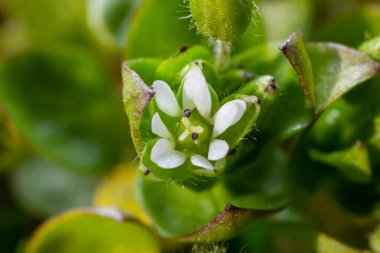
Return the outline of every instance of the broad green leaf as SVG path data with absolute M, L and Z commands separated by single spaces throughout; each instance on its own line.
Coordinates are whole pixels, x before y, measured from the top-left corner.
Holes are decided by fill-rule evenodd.
M 329 153 L 325 153 L 315 150 L 311 150 L 310 153 L 312 159 L 325 163 L 338 169 L 348 180 L 359 183 L 368 183 L 371 179 L 371 167 L 368 152 L 366 146 L 360 141 L 359 141 L 349 148 L 350 149 L 334 151 Z
M 318 114 L 328 107 L 331 103 L 338 99 L 344 94 L 359 84 L 371 78 L 380 72 L 380 65 L 372 60 L 366 55 L 355 50 L 338 44 L 330 43 L 309 43 L 306 47 L 307 53 L 303 49 L 301 37 L 301 33 L 294 33 L 280 48 L 293 66 L 298 74 L 300 81 L 303 86 L 311 104 L 315 106 L 315 112 Z M 312 71 L 304 71 L 304 62 L 298 59 L 310 59 Z
M 121 102 L 112 89 L 110 82 L 101 64 L 89 54 L 81 49 L 69 47 L 58 47 L 49 49 L 30 51 L 9 59 L 0 66 L 0 96 L 10 118 L 15 124 L 26 139 L 41 152 L 63 165 L 63 167 L 92 173 L 106 170 L 119 161 L 133 158 L 133 152 L 122 150 L 131 145 L 128 131 L 126 131 L 127 121 L 122 111 Z
M 64 253 L 82 252 L 103 253 L 103 252 L 116 253 L 121 252 L 130 253 L 140 252 L 145 253 L 161 252 L 160 245 L 158 240 L 151 231 L 134 220 L 128 219 L 121 213 L 114 209 L 109 209 L 95 208 L 93 209 L 79 209 L 66 212 L 51 219 L 46 222 L 37 229 L 28 243 L 26 249 L 26 253 L 45 253 L 49 252 Z
M 93 193 L 99 180 L 98 177 L 81 175 L 56 166 L 41 158 L 34 158 L 27 160 L 16 169 L 12 175 L 11 180 L 11 188 L 14 195 L 19 204 L 30 213 L 38 217 L 46 217 L 70 208 L 82 206 L 90 205 Z
M 113 207 L 135 217 L 146 224 L 150 224 L 151 222 L 147 216 L 143 211 L 141 205 L 137 199 L 136 192 L 137 168 L 125 165 L 121 165 L 116 168 L 112 173 L 99 184 L 96 190 L 94 195 L 93 202 L 95 206 L 104 207 Z
M 140 198 L 146 211 L 150 216 L 156 225 L 160 233 L 169 237 L 178 236 L 179 239 L 185 241 L 195 241 L 199 240 L 203 242 L 226 240 L 242 232 L 250 224 L 258 219 L 276 212 L 282 208 L 287 203 L 282 199 L 272 198 L 267 196 L 258 194 L 232 195 L 228 192 L 224 185 L 218 182 L 210 188 L 200 191 L 194 191 L 190 188 L 180 185 L 172 183 L 152 182 L 144 179 L 140 179 L 139 184 L 139 190 Z M 189 184 L 197 185 L 201 179 L 194 178 L 194 180 L 190 180 Z
M 224 194 L 222 189 L 213 187 L 212 189 L 206 191 L 196 192 L 186 187 L 172 183 L 152 182 L 140 177 L 138 188 L 140 199 L 145 210 L 152 219 L 157 227 L 160 233 L 166 236 L 175 236 L 192 232 L 210 221 L 220 213 L 224 208 L 225 203 L 220 203 L 221 194 Z M 195 180 L 192 184 L 198 184 Z
M 143 149 L 142 144 L 140 137 L 139 131 L 139 127 L 142 116 L 149 102 L 155 94 L 153 90 L 150 89 L 138 75 L 125 64 L 124 63 L 122 68 L 123 80 L 123 97 L 124 107 L 128 117 L 130 125 L 132 137 L 136 151 L 140 155 Z
M 364 43 L 360 45 L 359 50 L 367 54 L 373 58 L 378 61 L 380 61 L 380 36 L 378 36 L 376 37 L 364 42 Z
M 190 29 L 190 19 L 183 19 L 190 14 L 190 11 L 186 8 L 181 0 L 145 0 L 140 7 L 132 19 L 128 30 L 125 55 L 128 59 L 140 57 L 168 57 L 175 51 L 186 45 L 199 44 L 201 40 L 200 36 L 196 35 L 195 29 Z
M 347 149 L 358 139 L 365 140 L 371 136 L 373 125 L 372 113 L 368 110 L 368 106 L 364 104 L 366 101 L 361 102 L 361 107 L 356 103 L 350 103 L 343 99 L 339 99 L 328 107 L 318 119 L 310 130 L 309 134 L 312 140 L 312 145 L 317 149 L 321 151 L 328 152 Z M 363 94 L 360 94 L 360 101 L 362 101 Z M 362 86 L 367 88 L 368 88 L 367 84 Z
M 128 28 L 129 22 L 135 10 L 139 4 L 141 0 L 88 0 L 87 15 L 89 24 L 96 33 L 99 39 L 104 43 L 113 46 L 121 47 L 124 45 Z

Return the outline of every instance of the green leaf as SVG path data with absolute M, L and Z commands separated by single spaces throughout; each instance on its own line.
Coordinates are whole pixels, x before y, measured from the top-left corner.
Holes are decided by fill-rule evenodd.
M 35 158 L 27 160 L 18 167 L 12 175 L 11 180 L 11 188 L 14 195 L 19 204 L 30 213 L 38 217 L 45 217 L 52 215 L 70 208 L 89 205 L 91 204 L 92 196 L 99 179 L 94 176 L 86 176 L 78 174 L 63 168 L 58 167 L 41 158 Z
M 196 192 L 186 187 L 172 183 L 152 182 L 140 177 L 138 188 L 140 199 L 147 214 L 152 218 L 160 233 L 166 236 L 174 236 L 192 232 L 210 221 L 222 211 L 226 203 L 220 203 L 220 194 L 223 194 L 222 189 L 213 187 L 212 189 L 200 192 Z M 198 184 L 195 180 L 192 184 Z
M 141 178 L 138 185 L 139 189 L 140 198 L 146 211 L 154 221 L 160 233 L 166 236 L 179 236 L 177 239 L 189 242 L 199 240 L 202 242 L 219 241 L 228 239 L 243 231 L 248 225 L 260 218 L 278 211 L 287 203 L 282 199 L 276 199 L 261 195 L 250 194 L 242 195 L 238 197 L 230 194 L 222 183 L 218 182 L 211 187 L 202 191 L 196 191 L 178 184 L 157 182 L 152 182 Z M 188 183 L 197 186 L 199 179 L 195 178 Z
M 368 183 L 371 179 L 371 167 L 367 149 L 365 145 L 360 141 L 359 141 L 350 148 L 346 150 L 341 150 L 328 153 L 324 153 L 316 150 L 311 150 L 310 153 L 312 159 L 325 163 L 338 169 L 348 180 L 359 183 Z
M 338 44 L 330 43 L 309 43 L 306 48 L 306 53 L 303 46 L 302 38 L 300 33 L 295 33 L 280 47 L 283 52 L 295 69 L 303 86 L 311 104 L 315 106 L 315 112 L 318 114 L 328 107 L 332 103 L 344 94 L 359 84 L 371 78 L 380 72 L 380 65 L 372 60 L 366 55 L 355 50 Z M 305 71 L 305 65 L 310 60 L 312 72 L 308 66 Z
M 295 69 L 301 84 L 310 102 L 313 107 L 315 106 L 315 94 L 314 73 L 312 68 L 312 64 L 306 50 L 304 43 L 303 38 L 301 33 L 298 32 L 291 35 L 285 43 L 280 46 L 280 49 L 284 54 L 292 65 L 294 69 Z
M 190 14 L 184 5 L 182 0 L 145 0 L 133 18 L 130 24 L 127 36 L 126 50 L 125 54 L 127 58 L 148 57 L 167 57 L 177 50 L 184 46 L 187 46 L 193 44 L 199 44 L 201 41 L 200 37 L 196 35 L 195 31 L 190 29 L 190 23 L 188 19 L 180 19 Z
M 371 135 L 373 126 L 372 122 L 373 114 L 366 108 L 370 108 L 362 102 L 360 107 L 357 103 L 349 103 L 344 99 L 340 99 L 329 106 L 318 119 L 310 130 L 310 136 L 313 142 L 313 144 L 318 150 L 330 152 L 330 151 L 347 149 L 349 147 L 357 140 L 366 140 Z M 360 100 L 361 102 L 363 97 L 360 93 Z M 371 87 L 366 85 L 365 84 L 365 88 Z
M 10 117 L 25 138 L 39 151 L 47 155 L 67 168 L 79 170 L 83 172 L 100 172 L 108 169 L 122 159 L 131 159 L 135 155 L 131 152 L 126 152 L 120 147 L 127 147 L 130 142 L 129 132 L 125 130 L 127 122 L 120 105 L 121 101 L 116 96 L 103 67 L 92 55 L 81 49 L 69 47 L 58 47 L 49 49 L 30 51 L 9 59 L 0 66 L 0 96 Z
M 38 253 L 51 252 L 62 253 L 85 252 L 99 253 L 108 252 L 112 253 L 123 252 L 129 253 L 142 252 L 161 252 L 159 241 L 148 229 L 134 220 L 129 219 L 119 212 L 114 209 L 109 209 L 96 208 L 92 209 L 79 209 L 66 212 L 49 220 L 36 230 L 28 244 L 26 249 L 26 253 Z
M 378 61 L 380 61 L 380 36 L 378 36 L 376 37 L 364 42 L 364 43 L 360 45 L 359 50 L 367 54 L 373 58 Z
M 124 63 L 122 68 L 123 80 L 123 97 L 124 107 L 128 117 L 130 125 L 132 138 L 136 150 L 139 156 L 143 149 L 139 131 L 140 122 L 143 114 L 149 102 L 155 94 L 134 71 L 129 68 Z

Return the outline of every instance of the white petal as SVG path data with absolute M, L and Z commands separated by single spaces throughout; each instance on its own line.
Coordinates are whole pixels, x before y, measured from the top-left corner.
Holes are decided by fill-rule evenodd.
M 214 119 L 214 127 L 212 137 L 214 138 L 218 136 L 231 126 L 237 123 L 242 117 L 246 110 L 246 102 L 242 100 L 233 100 L 224 104 L 216 113 Z
M 223 158 L 227 155 L 229 148 L 229 147 L 226 141 L 222 140 L 215 139 L 211 141 L 208 154 L 208 160 L 215 161 Z
M 166 169 L 172 169 L 177 167 L 181 165 L 185 162 L 186 158 L 185 154 L 181 152 L 177 151 L 174 150 L 174 143 L 171 141 L 167 139 L 162 138 L 157 141 L 153 147 L 151 153 L 151 160 L 155 163 L 160 167 Z
M 208 170 L 213 170 L 214 168 L 212 164 L 204 157 L 200 155 L 193 155 L 191 158 L 191 163 L 196 166 L 204 168 Z
M 200 114 L 205 118 L 208 119 L 210 118 L 211 108 L 211 94 L 205 78 L 200 67 L 195 65 L 190 68 L 184 79 L 183 92 L 182 100 L 183 98 L 183 108 L 192 110 L 195 106 Z
M 165 113 L 173 117 L 180 116 L 181 114 L 181 110 L 175 97 L 170 87 L 166 82 L 158 80 L 153 83 L 153 88 L 156 93 L 155 95 L 155 99 L 159 108 Z
M 168 138 L 166 139 L 171 139 L 173 138 L 171 134 L 165 125 L 162 121 L 158 113 L 155 113 L 155 114 L 152 119 L 152 123 L 151 128 L 152 128 L 152 132 L 161 137 Z

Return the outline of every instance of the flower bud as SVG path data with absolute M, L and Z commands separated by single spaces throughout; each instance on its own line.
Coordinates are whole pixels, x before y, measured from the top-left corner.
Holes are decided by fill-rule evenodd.
M 205 35 L 210 37 L 215 40 L 230 41 L 244 33 L 252 18 L 253 7 L 254 5 L 252 0 L 190 0 L 190 8 L 192 16 L 196 24 L 198 30 Z

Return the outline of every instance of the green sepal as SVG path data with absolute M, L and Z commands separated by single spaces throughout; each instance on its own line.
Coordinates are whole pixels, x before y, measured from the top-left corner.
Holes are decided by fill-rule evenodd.
M 242 87 L 237 91 L 238 94 L 242 94 L 252 96 L 252 95 L 256 96 L 261 100 L 259 101 L 264 102 L 268 100 L 273 100 L 276 94 L 277 84 L 276 86 L 275 78 L 272 76 L 267 75 L 265 76 L 261 76 L 256 78 Z
M 142 116 L 149 102 L 155 94 L 153 90 L 150 89 L 138 75 L 125 64 L 124 63 L 122 68 L 123 84 L 123 97 L 124 107 L 128 117 L 131 130 L 132 139 L 136 150 L 139 156 L 142 151 L 143 147 L 142 142 L 140 137 L 139 128 Z
M 183 68 L 188 64 L 196 60 L 207 61 L 213 61 L 213 56 L 210 51 L 206 48 L 202 46 L 193 46 L 191 47 L 183 47 L 180 51 L 170 58 L 163 61 L 158 67 L 156 73 L 155 80 L 161 80 L 167 82 L 173 88 L 178 80 L 178 75 Z
M 203 168 L 197 167 L 192 164 L 190 164 L 190 169 L 193 174 L 201 176 L 210 177 L 215 177 L 223 173 L 226 167 L 226 158 L 224 158 L 215 162 L 210 162 L 213 164 L 214 168 L 213 170 L 208 170 Z
M 149 175 L 151 172 L 154 176 L 154 177 L 162 181 L 169 181 L 167 182 L 176 181 L 182 181 L 192 176 L 191 172 L 188 169 L 189 164 L 189 160 L 187 159 L 184 164 L 178 167 L 171 169 L 164 169 L 160 167 L 150 159 L 153 147 L 160 138 L 151 140 L 147 143 L 141 156 L 141 161 L 142 165 L 140 165 L 140 171 L 144 175 Z
M 245 112 L 241 119 L 235 124 L 229 127 L 225 132 L 215 138 L 221 139 L 226 141 L 231 149 L 235 147 L 252 129 L 258 117 L 261 108 L 259 99 L 255 96 L 248 96 L 240 94 L 233 94 L 222 101 L 221 107 L 226 103 L 232 100 L 240 99 L 246 102 L 247 107 Z
M 197 27 L 198 31 L 211 38 L 217 40 L 230 41 L 244 33 L 252 18 L 253 6 L 253 2 L 250 0 L 242 0 L 238 1 L 234 0 L 190 0 L 190 10 Z

